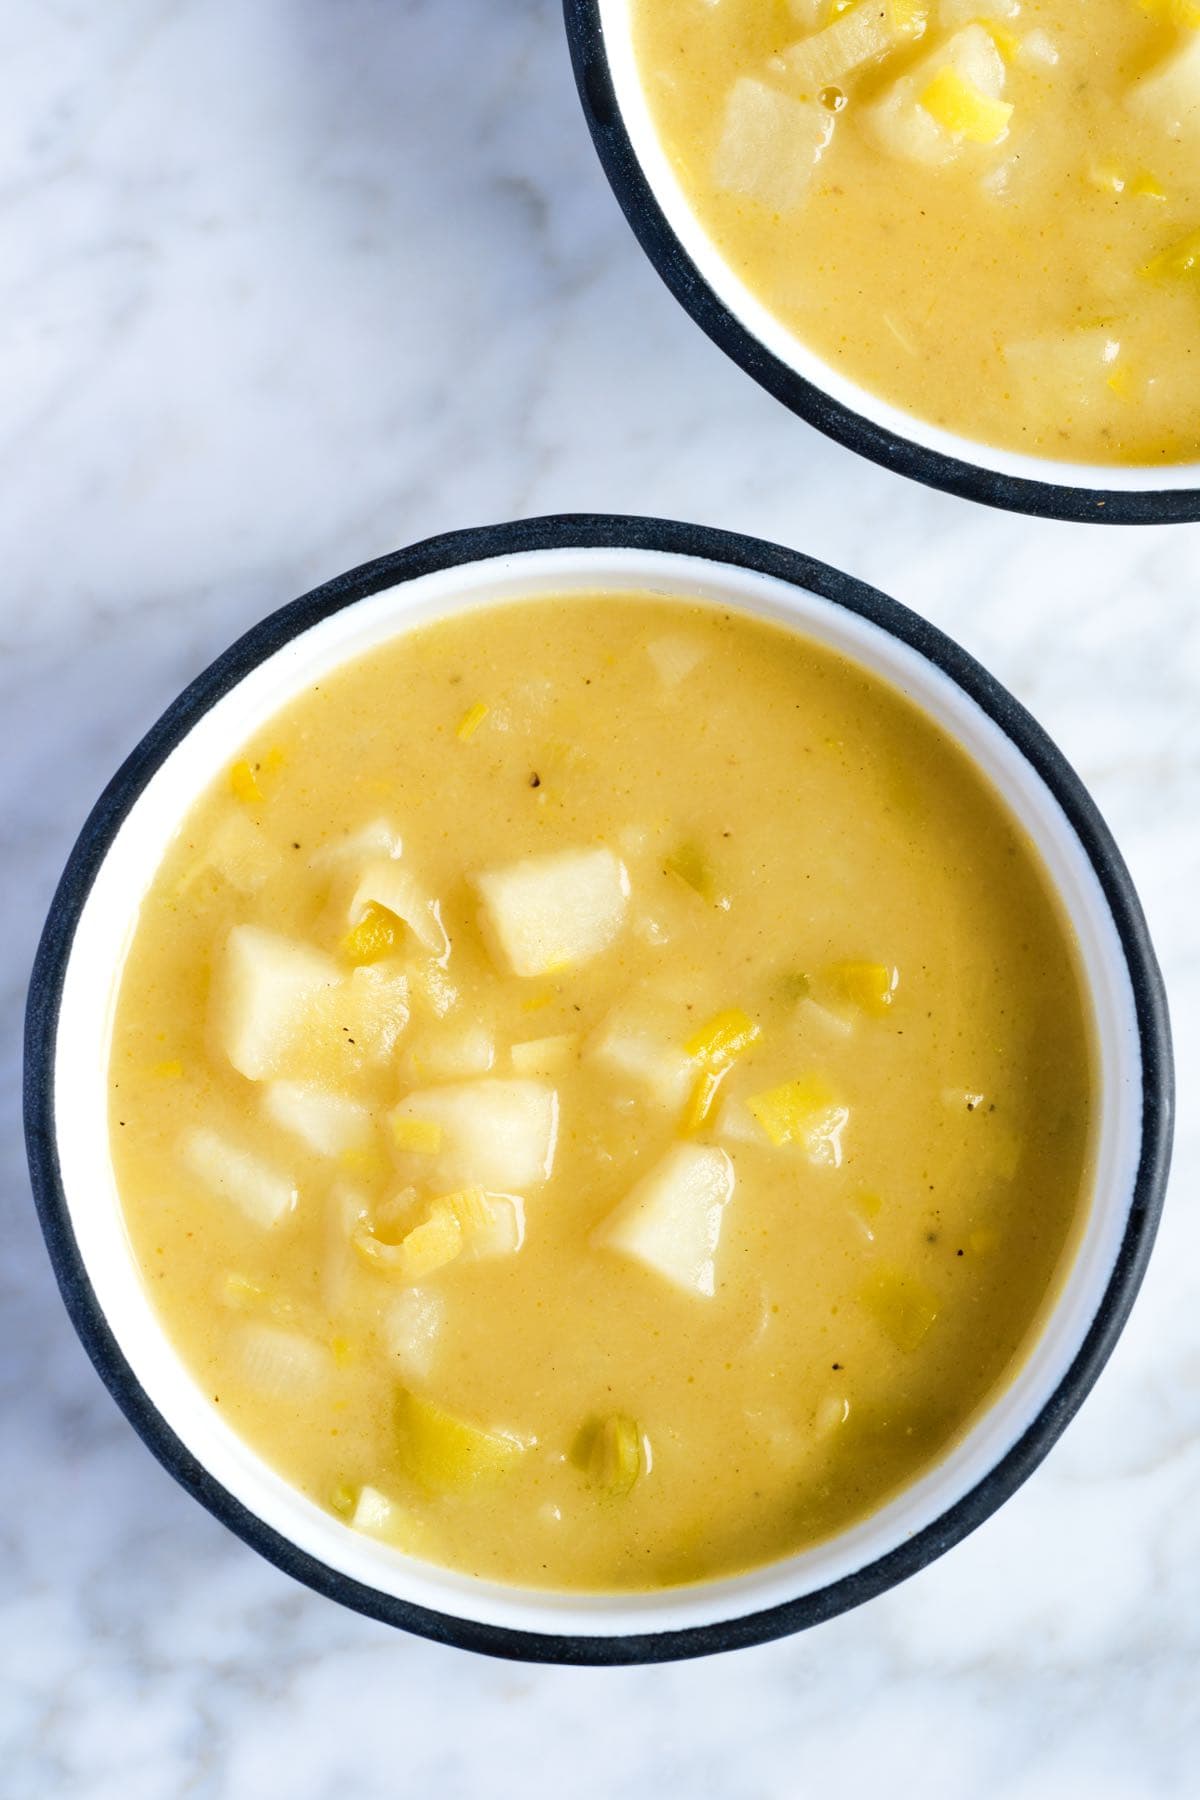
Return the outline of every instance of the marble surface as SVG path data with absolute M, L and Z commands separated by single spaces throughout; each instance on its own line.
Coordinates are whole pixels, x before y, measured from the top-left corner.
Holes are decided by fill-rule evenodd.
M 1005 517 L 905 484 L 823 441 L 757 390 L 695 331 L 643 261 L 604 184 L 578 113 L 554 0 L 9 0 L 0 13 L 0 460 L 2 1140 L 0 1790 L 9 1800 L 378 1799 L 403 1794 L 785 1800 L 897 1793 L 938 1800 L 1188 1800 L 1200 1792 L 1200 1140 L 1191 1099 L 1200 1076 L 1200 537 L 1196 529 L 1109 532 Z M 509 1667 L 408 1640 L 299 1590 L 228 1535 L 161 1473 L 101 1389 L 61 1310 L 32 1215 L 18 1129 L 17 1021 L 37 931 L 67 849 L 102 781 L 180 685 L 247 623 L 324 576 L 438 529 L 554 509 L 652 510 L 781 538 L 882 585 L 956 634 L 1039 714 L 1093 786 L 1139 881 L 1173 995 L 1183 1107 L 1171 1201 L 1143 1302 L 1096 1394 L 1040 1474 L 970 1542 L 897 1592 L 806 1637 L 706 1663 L 646 1671 L 576 1672 Z

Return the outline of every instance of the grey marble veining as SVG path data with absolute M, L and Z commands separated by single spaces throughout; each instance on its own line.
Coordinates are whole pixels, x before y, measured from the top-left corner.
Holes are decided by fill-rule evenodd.
M 1188 1800 L 1200 1792 L 1200 1142 L 1190 1101 L 1200 1075 L 1200 537 L 1195 529 L 1108 532 L 1004 517 L 903 483 L 817 437 L 755 388 L 690 325 L 641 257 L 603 182 L 574 99 L 556 5 L 544 0 L 9 0 L 0 17 L 0 720 L 1 1204 L 0 1792 L 14 1800 L 373 1800 L 411 1794 L 776 1800 L 920 1793 L 922 1800 Z M 946 626 L 1034 708 L 1094 788 L 1139 881 L 1172 991 L 1183 1102 L 1172 1199 L 1142 1304 L 1095 1396 L 1040 1474 L 970 1542 L 896 1593 L 802 1638 L 712 1662 L 650 1671 L 576 1672 L 505 1667 L 403 1638 L 297 1589 L 218 1527 L 160 1472 L 105 1395 L 66 1323 L 33 1220 L 18 1133 L 17 1021 L 36 934 L 64 856 L 99 786 L 179 686 L 249 622 L 312 583 L 405 541 L 451 526 L 556 509 L 654 511 L 782 538 L 878 584 Z

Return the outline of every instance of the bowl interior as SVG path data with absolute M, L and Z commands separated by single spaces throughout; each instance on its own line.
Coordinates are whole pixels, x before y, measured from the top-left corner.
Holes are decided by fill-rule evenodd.
M 608 66 L 621 117 L 635 156 L 673 235 L 717 299 L 774 358 L 849 411 L 888 432 L 915 443 L 934 454 L 1008 477 L 1070 490 L 1101 490 L 1114 493 L 1185 492 L 1200 488 L 1200 463 L 1146 466 L 1068 463 L 996 448 L 942 428 L 895 406 L 854 382 L 809 349 L 764 306 L 728 264 L 696 214 L 659 137 L 635 56 L 632 23 L 633 0 L 595 0 Z
M 1121 942 L 1093 866 L 1057 800 L 999 724 L 932 662 L 869 619 L 776 577 L 695 556 L 642 549 L 540 549 L 427 573 L 348 605 L 295 636 L 254 666 L 207 710 L 159 765 L 123 820 L 84 901 L 66 970 L 54 1049 L 55 1129 L 69 1219 L 95 1295 L 122 1353 L 152 1405 L 219 1484 L 273 1530 L 330 1569 L 380 1592 L 444 1614 L 528 1632 L 613 1636 L 716 1624 L 810 1594 L 870 1564 L 940 1517 L 984 1478 L 1020 1438 L 1064 1380 L 1100 1307 L 1126 1228 L 1141 1146 L 1142 1069 L 1132 984 Z M 403 629 L 446 613 L 526 597 L 607 591 L 649 590 L 733 606 L 789 625 L 848 656 L 905 692 L 968 750 L 1033 838 L 1072 922 L 1092 1003 L 1100 1082 L 1096 1184 L 1079 1246 L 1054 1309 L 1025 1365 L 971 1431 L 925 1476 L 855 1528 L 798 1556 L 729 1580 L 635 1596 L 556 1595 L 503 1587 L 421 1564 L 350 1529 L 296 1492 L 237 1437 L 179 1361 L 147 1297 L 123 1225 L 108 1146 L 106 1069 L 115 997 L 115 977 L 131 940 L 139 904 L 184 814 L 245 738 L 306 684 Z

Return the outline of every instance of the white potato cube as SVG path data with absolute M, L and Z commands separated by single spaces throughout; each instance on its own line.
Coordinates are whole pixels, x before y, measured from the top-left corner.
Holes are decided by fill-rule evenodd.
M 674 691 L 707 656 L 707 651 L 701 643 L 683 633 L 670 633 L 651 640 L 646 647 L 648 656 L 664 686 L 669 690 Z
M 422 1029 L 408 1046 L 402 1063 L 406 1076 L 417 1081 L 447 1081 L 466 1079 L 487 1074 L 495 1062 L 495 1045 L 491 1032 L 480 1022 L 465 1022 L 461 1024 L 450 1023 Z
M 554 1089 L 536 1080 L 488 1079 L 413 1091 L 390 1114 L 403 1169 L 410 1178 L 436 1183 L 442 1187 L 476 1186 L 506 1194 L 546 1181 L 553 1167 L 558 1125 L 558 1099 Z M 406 1150 L 414 1122 L 418 1129 L 432 1127 L 429 1149 Z
M 579 1037 L 574 1033 L 561 1033 L 512 1044 L 511 1052 L 512 1068 L 518 1074 L 524 1076 L 546 1077 L 557 1073 L 575 1059 Z
M 593 1242 L 638 1260 L 682 1290 L 708 1297 L 715 1292 L 715 1260 L 726 1206 L 733 1195 L 735 1179 L 732 1161 L 723 1149 L 686 1144 L 677 1146 L 633 1188 L 623 1202 L 604 1220 L 593 1235 Z
M 806 1037 L 813 1033 L 828 1039 L 846 1039 L 855 1033 L 857 1021 L 852 1015 L 830 1008 L 806 997 L 798 1002 L 795 1011 L 795 1021 Z
M 307 859 L 311 868 L 325 868 L 353 861 L 360 862 L 365 859 L 398 858 L 402 852 L 402 839 L 387 820 L 380 818 L 369 823 L 356 832 L 334 839 L 323 845 Z
M 289 1177 L 211 1128 L 198 1127 L 187 1134 L 181 1147 L 184 1164 L 192 1174 L 210 1190 L 240 1209 L 253 1224 L 266 1228 L 274 1226 L 293 1211 L 298 1201 L 298 1190 Z
M 330 1317 L 336 1317 L 346 1306 L 353 1288 L 357 1258 L 353 1246 L 354 1234 L 369 1217 L 369 1209 L 365 1196 L 347 1184 L 339 1182 L 333 1185 L 325 1199 L 320 1262 L 320 1290 L 322 1303 Z
M 368 1485 L 360 1490 L 349 1524 L 355 1530 L 373 1535 L 388 1535 L 397 1515 L 397 1506 L 380 1490 Z
M 215 992 L 214 1021 L 217 1037 L 232 1066 L 250 1080 L 261 1080 L 279 1072 L 308 1024 L 321 996 L 338 985 L 342 974 L 333 960 L 314 949 L 259 926 L 237 925 L 230 931 Z
M 647 1090 L 663 1104 L 675 1109 L 682 1105 L 699 1066 L 682 1048 L 689 1031 L 688 1025 L 665 1010 L 648 1006 L 622 1009 L 609 1016 L 588 1046 L 588 1055 L 616 1076 Z
M 1128 106 L 1141 117 L 1160 125 L 1167 134 L 1176 139 L 1194 136 L 1200 129 L 1200 32 L 1189 31 L 1184 34 L 1184 41 L 1172 55 L 1131 88 L 1128 97 Z
M 266 1085 L 263 1091 L 263 1108 L 271 1121 L 294 1135 L 319 1155 L 331 1157 L 365 1146 L 371 1138 L 371 1116 L 366 1106 L 332 1090 L 301 1082 L 279 1080 Z
M 519 976 L 535 977 L 590 960 L 604 950 L 616 936 L 624 919 L 629 893 L 629 881 L 623 864 L 608 848 L 600 847 L 538 855 L 476 876 L 474 882 L 482 902 L 484 922 L 505 963 Z
M 887 151 L 917 162 L 936 166 L 953 160 L 962 148 L 962 136 L 945 129 L 920 102 L 935 78 L 948 68 L 986 99 L 999 99 L 1004 90 L 1006 75 L 1005 64 L 992 34 L 979 24 L 969 24 L 926 55 L 859 115 L 864 129 Z
M 807 192 L 820 159 L 831 138 L 835 124 L 834 114 L 814 100 L 798 99 L 752 78 L 738 78 L 730 92 L 712 167 L 713 182 L 719 190 L 752 199 L 775 212 L 787 212 L 799 206 Z
M 950 30 L 987 19 L 996 21 L 1018 17 L 1020 10 L 1020 0 L 938 0 L 938 18 L 941 25 Z
M 352 1062 L 386 1063 L 391 1059 L 397 1042 L 409 1021 L 408 978 L 404 971 L 387 962 L 356 968 L 329 997 L 323 1027 L 335 1045 L 347 1051 Z
M 1102 401 L 1111 401 L 1112 394 L 1107 384 L 1114 374 L 1121 350 L 1121 340 L 1106 327 L 1087 327 L 1008 344 L 1003 355 L 1025 402 L 1040 407 L 1048 404 L 1055 408 L 1087 409 Z
M 1056 66 L 1060 60 L 1060 54 L 1052 37 L 1045 31 L 1039 28 L 1027 32 L 1021 41 L 1019 54 L 1024 61 L 1041 65 L 1048 68 Z
M 213 870 L 241 894 L 256 893 L 282 864 L 282 856 L 263 831 L 242 808 L 228 813 L 215 829 L 206 847 L 201 866 Z
M 383 1321 L 383 1333 L 385 1344 L 401 1375 L 408 1381 L 424 1381 L 432 1373 L 439 1334 L 443 1326 L 445 1304 L 441 1294 L 416 1286 L 403 1289 L 388 1306 Z
M 408 963 L 408 968 L 414 1004 L 439 1019 L 443 1018 L 458 1005 L 460 996 L 457 988 L 436 960 L 427 959 Z
M 331 1357 L 323 1346 L 298 1332 L 265 1324 L 254 1324 L 243 1327 L 237 1335 L 236 1346 L 237 1358 L 243 1378 L 260 1394 L 280 1400 L 306 1399 L 320 1391 L 331 1371 Z
M 427 895 L 408 865 L 394 857 L 375 859 L 363 869 L 348 909 L 348 922 L 352 927 L 357 924 L 370 904 L 374 903 L 396 916 L 407 926 L 421 945 L 435 958 L 442 960 L 450 953 L 450 942 L 442 922 L 438 903 Z

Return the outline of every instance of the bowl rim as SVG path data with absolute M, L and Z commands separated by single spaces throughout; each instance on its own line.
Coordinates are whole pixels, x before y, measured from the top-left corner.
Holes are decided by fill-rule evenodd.
M 1076 772 L 1023 706 L 949 637 L 901 604 L 853 577 L 773 543 L 702 526 L 635 516 L 566 514 L 450 532 L 375 559 L 314 589 L 257 622 L 182 691 L 117 770 L 82 827 L 51 903 L 30 981 L 25 1030 L 24 1111 L 27 1152 L 37 1212 L 66 1310 L 104 1384 L 155 1457 L 196 1500 L 267 1560 L 309 1587 L 362 1613 L 435 1641 L 522 1661 L 614 1665 L 695 1657 L 785 1636 L 858 1605 L 929 1564 L 988 1518 L 1041 1462 L 1086 1396 L 1117 1341 L 1145 1271 L 1163 1202 L 1172 1137 L 1173 1063 L 1165 989 L 1130 875 L 1097 808 Z M 803 1596 L 733 1619 L 674 1629 L 605 1636 L 520 1630 L 428 1609 L 355 1580 L 306 1552 L 261 1520 L 209 1473 L 158 1411 L 120 1349 L 98 1300 L 73 1229 L 58 1156 L 54 1082 L 57 1026 L 75 933 L 93 885 L 125 818 L 163 762 L 221 697 L 289 641 L 343 607 L 425 575 L 531 552 L 598 549 L 674 554 L 763 573 L 820 597 L 877 625 L 946 674 L 1008 737 L 1060 805 L 1099 881 L 1130 977 L 1141 1057 L 1142 1116 L 1138 1165 L 1120 1250 L 1090 1329 L 1064 1378 L 1016 1444 L 960 1499 L 904 1543 L 861 1568 Z
M 1091 467 L 993 448 L 957 433 L 937 432 L 962 448 L 954 455 L 920 441 L 919 432 L 937 429 L 883 400 L 877 402 L 901 424 L 910 423 L 913 435 L 872 418 L 826 390 L 772 351 L 716 290 L 684 246 L 636 150 L 617 91 L 604 26 L 605 0 L 562 0 L 566 34 L 578 94 L 600 163 L 627 221 L 662 281 L 709 338 L 774 398 L 833 440 L 883 467 L 932 487 L 1002 510 L 1073 522 L 1120 524 L 1186 523 L 1200 519 L 1200 463 L 1169 466 L 1195 472 L 1195 484 L 1153 488 L 1154 467 L 1145 466 L 1146 485 L 1105 486 L 1074 478 Z M 1020 461 L 1045 472 L 1043 476 L 1014 474 L 992 464 L 993 457 L 1002 462 Z M 1120 465 L 1132 482 L 1142 465 Z M 812 351 L 811 361 L 827 369 L 823 359 Z

